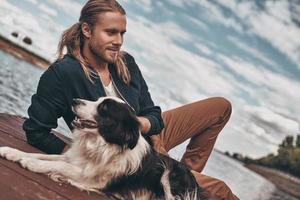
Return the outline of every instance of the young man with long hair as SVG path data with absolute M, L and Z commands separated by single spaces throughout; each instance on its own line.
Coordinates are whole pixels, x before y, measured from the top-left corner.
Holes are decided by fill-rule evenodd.
M 226 99 L 219 97 L 210 98 L 186 105 L 161 113 L 160 107 L 154 105 L 146 83 L 133 57 L 126 52 L 122 51 L 123 37 L 126 31 L 126 12 L 116 0 L 89 0 L 82 9 L 79 21 L 63 33 L 58 48 L 58 58 L 41 76 L 36 93 L 32 97 L 32 101 L 28 111 L 29 118 L 24 122 L 23 127 L 26 133 L 28 143 L 47 153 L 60 153 L 67 147 L 64 142 L 51 133 L 51 129 L 57 128 L 57 119 L 62 117 L 72 130 L 71 123 L 75 116 L 71 109 L 73 99 L 78 98 L 90 100 L 96 100 L 102 96 L 115 96 L 123 99 L 137 113 L 141 132 L 152 137 L 156 150 L 165 154 L 171 149 L 186 140 L 191 139 L 181 161 L 191 169 L 201 187 L 205 189 L 213 199 L 223 199 L 234 200 L 238 199 L 224 182 L 202 174 L 201 173 L 211 153 L 217 137 L 229 119 L 231 112 L 231 104 Z

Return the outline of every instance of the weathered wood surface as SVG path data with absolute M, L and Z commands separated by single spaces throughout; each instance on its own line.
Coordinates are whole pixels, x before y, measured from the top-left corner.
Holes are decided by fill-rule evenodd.
M 34 173 L 22 168 L 19 164 L 0 158 L 0 200 L 40 200 L 51 199 L 64 200 L 68 199 L 77 200 L 109 200 L 108 198 L 92 192 L 88 193 L 80 190 L 67 184 L 63 184 L 55 182 L 48 178 L 47 175 Z M 7 114 L 0 113 L 0 146 L 10 146 L 27 152 L 38 153 L 42 152 L 26 143 L 26 139 L 24 131 L 22 129 L 24 118 Z M 54 133 L 59 137 L 68 143 L 71 140 L 58 133 Z

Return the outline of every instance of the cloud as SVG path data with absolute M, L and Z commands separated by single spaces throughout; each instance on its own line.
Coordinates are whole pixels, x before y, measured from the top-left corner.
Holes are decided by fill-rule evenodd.
M 243 90 L 251 97 L 257 100 L 259 107 L 263 107 L 259 110 L 255 107 L 251 107 L 245 110 L 251 117 L 253 114 L 251 110 L 255 111 L 257 118 L 252 118 L 248 121 L 253 121 L 256 123 L 263 121 L 257 119 L 264 119 L 267 123 L 266 116 L 273 116 L 276 121 L 270 125 L 280 133 L 297 133 L 298 129 L 297 125 L 300 120 L 298 114 L 300 110 L 299 104 L 297 103 L 300 98 L 300 94 L 294 91 L 300 91 L 300 81 L 291 79 L 281 74 L 273 72 L 262 66 L 258 66 L 238 58 L 232 58 L 221 55 L 218 57 L 235 73 L 245 81 L 243 82 L 239 81 L 239 90 Z M 270 133 L 270 127 L 265 133 Z
M 164 25 L 170 23 L 154 23 L 144 18 L 138 18 L 133 21 L 129 19 L 128 26 L 128 34 L 126 37 L 127 42 L 134 47 L 128 46 L 136 58 L 147 78 L 151 80 L 150 87 L 153 95 L 158 102 L 164 102 L 164 109 L 169 109 L 174 103 L 167 104 L 166 99 L 172 99 L 176 96 L 181 96 L 182 103 L 189 102 L 215 95 L 228 97 L 234 106 L 234 111 L 233 116 L 230 122 L 231 125 L 226 128 L 222 137 L 222 144 L 218 143 L 218 147 L 222 149 L 234 149 L 223 143 L 233 144 L 233 139 L 237 140 L 236 150 L 244 149 L 250 155 L 262 155 L 271 151 L 275 151 L 278 143 L 286 134 L 297 133 L 298 129 L 298 123 L 295 114 L 300 111 L 300 107 L 294 104 L 300 99 L 300 95 L 290 91 L 300 91 L 300 86 L 299 81 L 290 79 L 284 75 L 271 71 L 264 67 L 244 60 L 238 57 L 230 57 L 215 51 L 215 60 L 208 59 L 182 48 L 171 42 L 176 34 L 164 32 Z M 274 62 L 254 48 L 246 46 L 245 44 L 237 44 L 238 47 L 269 64 L 276 65 Z M 205 45 L 199 43 L 195 46 L 203 53 L 209 54 L 213 51 Z M 190 38 L 190 40 L 194 40 L 194 35 L 181 31 L 182 39 Z M 168 91 L 164 91 L 164 97 L 160 98 L 161 90 L 154 89 L 155 87 L 168 88 Z M 249 102 L 248 96 L 256 102 L 252 106 Z M 256 141 L 257 150 L 253 150 L 253 141 Z M 292 106 L 287 106 L 287 97 Z M 239 42 L 232 38 L 229 39 L 233 42 Z M 226 70 L 225 65 L 231 71 Z M 230 140 L 224 137 L 230 137 L 231 141 Z M 155 86 L 151 83 L 155 81 Z M 243 141 L 241 144 L 237 141 Z M 136 51 L 133 49 L 141 49 Z
M 49 15 L 51 16 L 55 16 L 53 17 L 57 16 L 57 12 L 56 11 L 45 4 L 41 3 L 43 4 L 39 4 L 38 8 L 43 12 L 44 12 Z
M 211 49 L 207 46 L 199 43 L 195 44 L 196 48 L 202 53 L 207 55 L 211 55 L 213 53 Z
M 235 37 L 231 36 L 227 36 L 227 39 L 234 45 L 240 49 L 253 56 L 267 64 L 268 64 L 276 68 L 278 68 L 277 63 L 276 63 L 261 51 L 255 48 L 250 46 L 250 44 L 247 44 Z
M 174 6 L 182 8 L 183 6 L 184 8 L 184 1 L 180 0 L 165 0 L 165 1 Z
M 141 10 L 142 8 L 142 10 L 147 12 L 151 12 L 153 8 L 153 0 L 123 0 L 119 2 L 122 4 L 124 2 L 128 4 L 134 4 L 140 7 Z M 160 3 L 159 1 L 158 4 Z
M 199 19 L 188 15 L 184 15 L 185 18 L 193 23 L 198 27 L 204 30 L 208 30 L 208 26 L 202 21 Z
M 299 17 L 300 15 L 296 10 L 299 5 L 293 3 L 293 1 L 265 1 L 265 8 L 263 9 L 258 8 L 254 1 L 252 2 L 247 1 L 245 2 L 236 3 L 236 1 L 230 2 L 222 0 L 218 0 L 222 5 L 232 10 L 233 13 L 242 21 L 246 24 L 248 33 L 258 36 L 267 41 L 275 48 L 280 52 L 285 55 L 300 69 L 300 31 L 299 27 L 292 18 L 292 14 Z M 297 6 L 294 12 L 292 13 L 290 8 Z
M 141 7 L 148 7 L 148 8 L 152 6 L 152 0 L 132 0 L 137 2 L 142 5 L 144 5 Z
M 78 16 L 79 19 L 79 16 L 80 12 L 83 5 L 82 4 L 72 0 L 48 0 L 47 2 L 52 5 L 56 7 L 57 9 L 62 10 L 70 16 L 73 17 Z
M 126 48 L 129 48 L 141 65 L 142 70 L 151 69 L 151 70 L 143 72 L 154 81 L 159 79 L 164 81 L 162 82 L 163 88 L 168 88 L 170 91 L 186 101 L 196 100 L 203 97 L 220 92 L 227 95 L 233 92 L 234 87 L 229 82 L 225 76 L 223 76 L 216 63 L 212 61 L 182 48 L 172 41 L 174 37 L 184 39 L 193 39 L 192 35 L 180 29 L 180 36 L 174 31 L 165 31 L 165 26 L 173 26 L 171 22 L 159 23 L 153 23 L 144 18 L 138 18 L 134 20 L 128 19 L 128 31 L 125 36 Z M 168 85 L 173 85 L 173 87 L 168 87 Z M 170 99 L 174 98 L 169 96 Z
M 194 5 L 192 4 L 198 5 L 202 8 L 204 8 L 203 10 L 203 14 L 212 22 L 218 23 L 228 28 L 231 28 L 237 32 L 241 33 L 245 30 L 244 29 L 241 23 L 234 18 L 226 16 L 223 12 L 222 9 L 215 4 L 209 1 L 200 1 L 195 0 L 191 1 L 188 1 L 187 4 Z
M 246 106 L 245 109 L 248 113 L 250 117 L 250 120 L 253 122 L 262 129 L 263 129 L 266 134 L 262 134 L 265 135 L 269 134 L 268 135 L 272 136 L 273 141 L 276 143 L 278 142 L 278 138 L 281 139 L 285 136 L 288 135 L 295 135 L 298 131 L 298 122 L 291 119 L 285 117 L 265 107 Z M 260 135 L 263 135 L 258 133 L 260 132 L 253 132 Z M 269 141 L 272 141 L 270 137 Z
M 191 42 L 192 40 L 191 34 L 189 33 L 177 24 L 173 22 L 169 21 L 165 21 L 167 22 L 163 22 L 159 23 L 159 26 L 164 27 L 163 29 L 158 27 L 156 27 L 157 31 L 159 28 L 160 33 L 158 33 L 164 35 L 169 39 L 175 41 L 187 42 Z
M 39 4 L 38 3 L 38 1 L 36 0 L 26 0 L 26 1 L 35 5 Z
M 255 106 L 244 103 L 239 102 L 237 98 L 232 101 L 233 109 L 233 113 L 229 122 L 224 129 L 220 135 L 216 145 L 218 149 L 225 151 L 229 150 L 231 152 L 240 152 L 246 155 L 254 157 L 259 157 L 264 156 L 272 152 L 276 152 L 278 145 L 286 135 L 295 135 L 298 131 L 298 121 L 295 120 L 277 113 L 270 109 L 264 106 Z
M 292 79 L 282 74 L 276 73 L 264 67 L 253 64 L 236 57 L 232 58 L 221 55 L 219 57 L 230 69 L 244 80 L 249 84 L 251 84 L 251 89 L 249 94 L 253 99 L 257 99 L 261 105 L 267 106 L 280 113 L 285 112 L 282 114 L 293 116 L 297 116 L 297 112 L 300 112 L 300 107 L 297 102 L 300 97 L 300 93 L 294 91 L 300 91 L 300 81 Z

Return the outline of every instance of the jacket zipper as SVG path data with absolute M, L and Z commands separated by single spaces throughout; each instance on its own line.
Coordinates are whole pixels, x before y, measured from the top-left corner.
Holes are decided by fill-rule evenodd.
M 117 91 L 119 95 L 126 104 L 134 111 L 136 110 L 128 103 L 128 102 L 121 93 L 117 87 L 112 77 L 111 78 L 111 74 L 110 76 L 111 80 L 113 84 L 113 85 Z
M 109 75 L 114 87 L 117 91 L 117 92 L 123 101 L 135 112 L 135 110 L 128 102 L 124 97 L 117 87 L 110 73 Z M 103 82 L 101 76 L 97 71 L 96 73 L 98 76 L 102 85 L 104 91 L 106 94 Z

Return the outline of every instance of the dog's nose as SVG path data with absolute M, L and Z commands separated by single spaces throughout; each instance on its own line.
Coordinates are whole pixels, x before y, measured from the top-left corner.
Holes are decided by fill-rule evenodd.
M 72 106 L 75 106 L 80 104 L 81 102 L 81 100 L 79 99 L 73 99 Z

